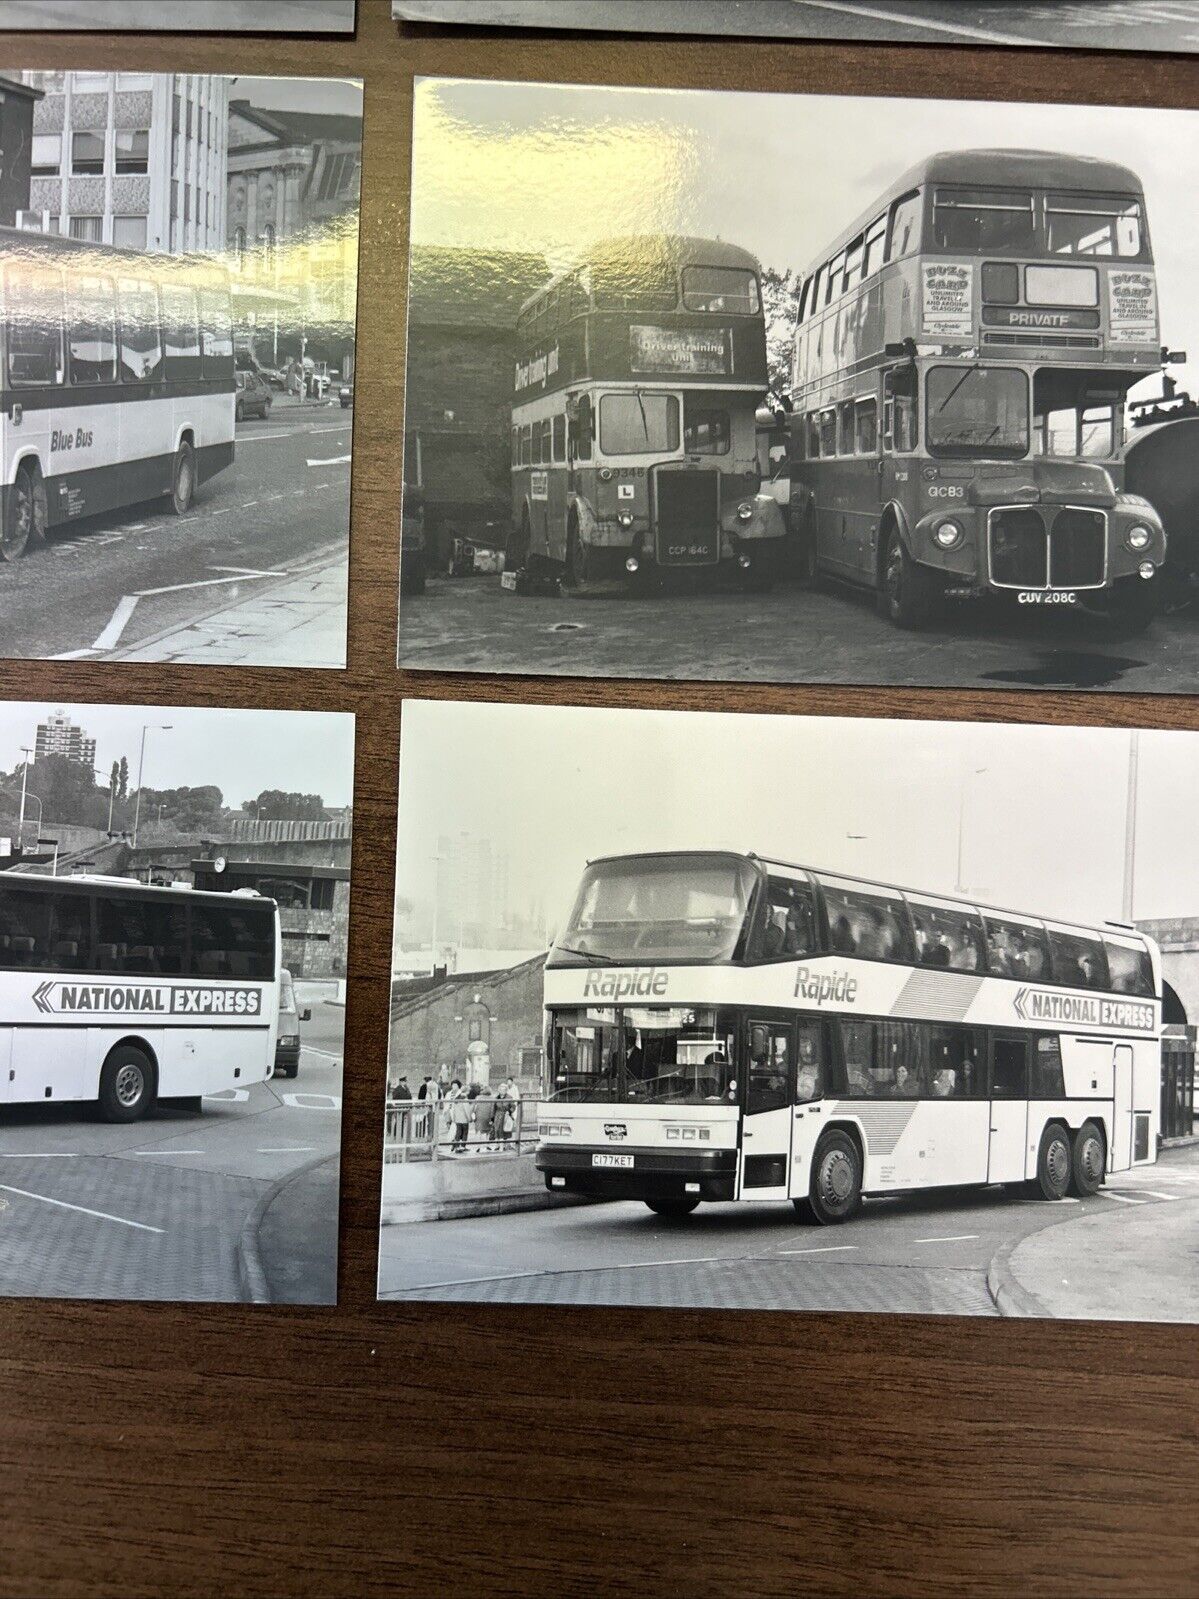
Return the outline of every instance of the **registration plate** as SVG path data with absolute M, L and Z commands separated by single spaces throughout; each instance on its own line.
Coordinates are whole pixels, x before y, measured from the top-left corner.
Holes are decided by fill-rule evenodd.
M 593 1153 L 592 1158 L 592 1167 L 605 1167 L 632 1168 L 634 1164 L 634 1158 L 633 1154 Z
M 1018 592 L 1017 598 L 1018 604 L 1041 605 L 1077 605 L 1077 595 L 1074 591 L 1058 590 L 1027 590 Z

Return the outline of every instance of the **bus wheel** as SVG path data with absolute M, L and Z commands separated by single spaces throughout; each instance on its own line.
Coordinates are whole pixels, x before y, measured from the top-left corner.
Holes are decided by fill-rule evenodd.
M 189 441 L 185 439 L 180 444 L 173 463 L 171 497 L 173 509 L 176 514 L 182 515 L 189 509 L 194 496 L 195 486 L 195 460 L 193 447 Z
M 505 571 L 517 572 L 528 566 L 531 544 L 531 527 L 527 508 L 522 513 L 519 532 L 514 530 L 510 533 L 505 552 Z
M 882 615 L 896 626 L 907 629 L 916 629 L 928 624 L 933 614 L 935 595 L 934 581 L 928 573 L 910 558 L 898 528 L 892 528 L 887 543 L 881 578 L 879 604 Z
M 652 1212 L 666 1219 L 682 1219 L 691 1214 L 698 1206 L 700 1202 L 698 1198 L 693 1196 L 671 1196 L 662 1198 L 648 1199 L 644 1202 Z
M 822 1136 L 812 1161 L 809 1196 L 802 1212 L 823 1226 L 850 1220 L 860 1208 L 862 1197 L 862 1171 L 858 1150 L 852 1139 L 844 1132 L 833 1130 Z
M 1147 581 L 1137 576 L 1120 580 L 1114 585 L 1108 606 L 1108 616 L 1117 634 L 1137 636 L 1147 631 L 1160 611 L 1160 597 L 1156 578 Z
M 577 589 L 583 586 L 587 580 L 587 549 L 581 541 L 577 523 L 572 522 L 568 531 L 565 559 L 564 581 L 566 586 Z
M 1088 1120 L 1083 1125 L 1075 1137 L 1073 1146 L 1071 1184 L 1072 1193 L 1081 1197 L 1095 1194 L 1101 1185 L 1105 1168 L 1105 1154 L 1102 1136 L 1096 1124 Z
M 816 587 L 818 580 L 818 565 L 816 519 L 814 515 L 807 515 L 804 520 L 800 530 L 795 558 L 795 577 L 800 586 L 807 588 Z
M 11 561 L 18 559 L 25 551 L 31 541 L 42 542 L 45 530 L 45 495 L 43 487 L 40 495 L 41 515 L 40 534 L 38 528 L 38 514 L 39 496 L 33 475 L 27 466 L 22 465 L 17 471 L 9 499 L 9 512 L 4 522 L 3 535 L 0 539 L 0 560 Z
M 1038 1152 L 1036 1182 L 1041 1195 L 1045 1200 L 1059 1200 L 1064 1198 L 1070 1185 L 1072 1174 L 1072 1155 L 1068 1133 L 1060 1124 L 1051 1124 L 1043 1131 Z
M 145 1115 L 154 1099 L 153 1069 L 145 1054 L 133 1045 L 121 1045 L 111 1052 L 102 1068 L 99 1089 L 99 1107 L 104 1120 L 118 1123 L 135 1121 Z

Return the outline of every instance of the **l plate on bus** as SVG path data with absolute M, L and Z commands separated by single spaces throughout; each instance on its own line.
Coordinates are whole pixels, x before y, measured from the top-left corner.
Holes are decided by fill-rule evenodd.
M 592 1167 L 609 1167 L 630 1168 L 634 1167 L 634 1156 L 631 1154 L 597 1153 L 592 1154 Z

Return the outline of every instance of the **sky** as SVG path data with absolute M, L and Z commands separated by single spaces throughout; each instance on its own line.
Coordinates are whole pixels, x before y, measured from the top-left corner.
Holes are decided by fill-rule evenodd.
M 240 76 L 229 78 L 230 99 L 247 99 L 254 106 L 262 110 L 281 109 L 310 112 L 343 114 L 362 118 L 362 81 L 358 79 L 342 79 Z
M 439 837 L 466 831 L 508 852 L 511 908 L 518 913 L 544 895 L 551 934 L 562 923 L 586 860 L 607 854 L 666 849 L 732 848 L 935 893 L 956 891 L 959 813 L 962 817 L 962 880 L 965 894 L 1002 908 L 1087 923 L 1121 918 L 1130 735 L 1126 729 L 543 707 L 408 700 L 402 708 L 398 895 L 431 904 Z M 1194 826 L 1194 796 L 1199 790 L 1199 732 L 1140 732 L 1134 917 L 1199 916 L 1199 831 Z
M 352 803 L 354 721 L 350 714 L 181 707 L 160 707 L 2 701 L 0 705 L 0 769 L 10 773 L 22 760 L 21 746 L 33 747 L 37 726 L 52 711 L 63 711 L 97 741 L 95 763 L 105 787 L 112 762 L 125 756 L 129 764 L 131 790 L 136 787 L 142 725 L 148 723 L 143 781 L 148 790 L 214 784 L 222 790 L 225 803 L 235 808 L 269 788 L 320 794 L 327 806 L 340 807 Z
M 1034 148 L 1106 158 L 1130 167 L 1142 179 L 1157 266 L 1163 341 L 1194 356 L 1193 369 L 1175 368 L 1175 375 L 1199 384 L 1199 206 L 1199 111 L 796 95 L 421 79 L 416 90 L 412 235 L 414 243 L 542 250 L 556 270 L 596 238 L 615 233 L 678 231 L 719 238 L 747 247 L 770 267 L 804 269 L 905 170 L 936 150 L 984 147 Z

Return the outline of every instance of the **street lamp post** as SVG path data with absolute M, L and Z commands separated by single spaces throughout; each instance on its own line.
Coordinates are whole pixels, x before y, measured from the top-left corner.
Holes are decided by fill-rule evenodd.
M 147 731 L 155 724 L 142 724 L 139 757 L 137 794 L 135 805 L 135 813 L 131 844 L 131 848 L 136 848 L 140 815 L 145 748 Z M 157 724 L 157 730 L 168 731 L 172 729 L 173 724 Z
M 30 756 L 32 752 L 29 747 L 21 746 L 21 751 L 26 758 L 22 766 L 22 784 L 18 832 L 18 841 L 19 847 L 23 848 L 23 830 L 24 826 L 28 769 Z
M 436 972 L 437 962 L 438 920 L 439 904 L 439 886 L 436 873 L 435 876 L 433 898 L 433 912 L 431 936 L 431 973 Z M 429 858 L 438 866 L 445 858 L 439 854 L 434 854 Z
M 966 891 L 963 877 L 965 824 L 968 786 L 971 777 L 985 774 L 989 769 L 985 766 L 963 771 L 960 787 L 955 892 L 962 895 Z
M 1139 730 L 1133 729 L 1130 733 L 1127 780 L 1122 908 L 1122 919 L 1128 923 L 1133 923 L 1135 884 L 1137 810 L 1139 779 Z

